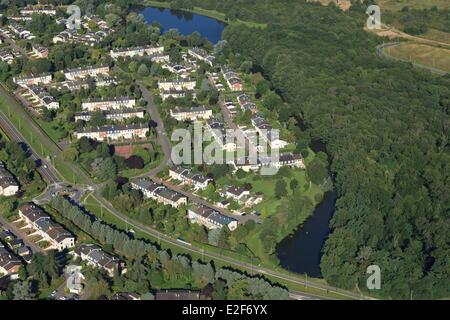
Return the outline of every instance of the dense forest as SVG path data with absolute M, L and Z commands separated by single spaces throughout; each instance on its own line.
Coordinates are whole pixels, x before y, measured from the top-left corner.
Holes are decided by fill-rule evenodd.
M 231 24 L 223 33 L 236 56 L 246 60 L 252 59 L 254 66 L 262 69 L 274 88 L 279 92 L 287 103 L 290 115 L 305 122 L 309 127 L 300 134 L 324 141 L 327 146 L 339 198 L 336 205 L 336 212 L 331 224 L 332 232 L 325 245 L 321 266 L 323 275 L 330 284 L 349 289 L 357 287 L 365 291 L 367 265 L 378 264 L 382 272 L 382 286 L 379 294 L 396 298 L 436 298 L 450 296 L 449 240 L 450 186 L 450 78 L 438 78 L 425 72 L 413 69 L 410 65 L 386 61 L 376 56 L 374 47 L 384 41 L 363 31 L 366 19 L 365 11 L 368 3 L 355 3 L 348 12 L 342 12 L 334 6 L 323 7 L 318 4 L 307 4 L 303 1 L 235 0 L 200 0 L 192 2 L 197 6 L 226 13 L 228 17 L 267 23 L 267 28 L 252 28 L 239 24 Z

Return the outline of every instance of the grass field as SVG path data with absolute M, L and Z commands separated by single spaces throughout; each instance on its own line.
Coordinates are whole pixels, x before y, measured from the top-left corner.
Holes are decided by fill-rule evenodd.
M 384 53 L 395 58 L 401 59 L 407 61 L 413 62 L 427 67 L 439 69 L 450 73 L 450 50 L 436 47 L 419 44 L 411 43 L 405 43 L 400 45 L 384 49 Z
M 382 9 L 391 10 L 396 10 L 394 11 L 401 10 L 403 7 L 408 6 L 417 9 L 421 9 L 430 8 L 436 6 L 439 8 L 450 8 L 450 1 L 446 0 L 377 0 L 378 3 Z
M 421 37 L 432 40 L 446 43 L 450 45 L 450 33 L 449 33 L 434 29 L 429 29 L 428 32 L 419 36 Z

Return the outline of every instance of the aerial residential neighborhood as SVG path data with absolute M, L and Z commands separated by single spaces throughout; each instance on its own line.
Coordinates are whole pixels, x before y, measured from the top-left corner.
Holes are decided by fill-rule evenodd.
M 0 300 L 101 300 L 155 301 L 146 311 L 164 307 L 160 301 L 196 301 L 164 309 L 168 316 L 217 315 L 228 309 L 196 305 L 209 300 L 251 300 L 257 317 L 266 300 L 303 300 L 448 299 L 448 186 L 450 167 L 448 53 L 448 7 L 434 0 L 432 5 L 387 0 L 369 4 L 364 1 L 175 0 L 51 1 L 1 1 L 0 5 Z M 383 10 L 381 24 L 376 10 Z

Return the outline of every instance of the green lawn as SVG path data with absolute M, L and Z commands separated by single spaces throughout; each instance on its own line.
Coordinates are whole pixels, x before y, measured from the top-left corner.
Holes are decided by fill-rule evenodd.
M 426 67 L 430 67 L 448 72 L 450 72 L 450 50 L 422 44 L 410 43 L 404 43 L 396 46 L 390 47 L 384 49 L 384 53 L 395 58 L 415 63 Z
M 51 161 L 62 176 L 68 181 L 72 183 L 86 183 L 82 178 L 80 174 L 77 174 L 73 164 L 70 164 L 65 161 L 59 148 L 44 131 L 39 129 L 39 124 L 35 122 L 20 104 L 2 87 L 0 87 L 0 109 L 10 120 L 13 124 L 30 144 L 33 149 L 44 158 L 51 159 Z

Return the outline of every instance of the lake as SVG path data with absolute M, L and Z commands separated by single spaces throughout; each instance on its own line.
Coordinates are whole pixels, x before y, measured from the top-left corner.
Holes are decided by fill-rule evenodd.
M 160 24 L 162 28 L 162 32 L 166 32 L 171 29 L 178 29 L 179 33 L 183 35 L 189 35 L 196 31 L 200 33 L 202 37 L 207 38 L 211 43 L 215 44 L 222 39 L 222 33 L 227 24 L 212 18 L 188 12 L 175 10 L 151 7 L 147 7 L 140 12 L 144 17 L 146 22 L 150 24 L 155 22 Z
M 320 261 L 322 254 L 322 248 L 324 243 L 330 232 L 329 223 L 335 211 L 336 192 L 327 192 L 322 202 L 316 208 L 312 216 L 290 236 L 282 240 L 277 247 L 277 255 L 280 261 L 280 265 L 285 269 L 302 274 L 306 274 L 312 277 L 321 278 Z
M 329 224 L 334 214 L 337 195 L 335 191 L 330 191 L 325 194 L 322 201 L 315 209 L 311 217 L 292 234 L 281 241 L 277 246 L 277 255 L 280 261 L 282 267 L 291 271 L 302 274 L 306 274 L 312 277 L 321 278 L 320 261 L 322 254 L 323 245 L 330 232 Z M 321 140 L 313 140 L 311 143 L 311 148 L 315 153 L 322 152 L 327 153 L 326 143 Z M 333 174 L 329 171 L 330 178 L 334 180 Z M 306 128 L 306 124 L 302 121 L 302 125 Z

